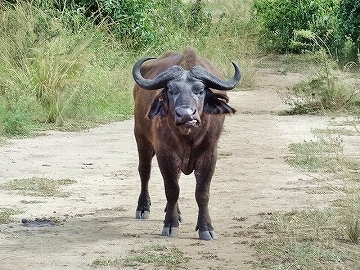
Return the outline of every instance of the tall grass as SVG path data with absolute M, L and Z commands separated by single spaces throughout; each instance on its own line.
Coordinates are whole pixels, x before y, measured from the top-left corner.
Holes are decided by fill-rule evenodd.
M 166 51 L 181 51 L 187 47 L 195 47 L 201 55 L 213 62 L 224 76 L 231 76 L 233 71 L 230 61 L 238 62 L 242 68 L 243 76 L 242 84 L 244 88 L 252 84 L 253 64 L 257 40 L 256 25 L 248 14 L 252 1 L 228 1 L 222 0 L 207 2 L 198 1 L 186 2 L 176 1 L 160 4 L 151 16 L 156 34 L 152 41 L 145 46 L 137 46 L 142 50 L 134 50 L 134 46 L 129 46 L 129 40 L 124 41 L 115 38 L 108 25 L 94 22 L 99 18 L 86 17 L 83 10 L 70 10 L 66 4 L 58 8 L 55 0 L 45 1 L 16 1 L 16 4 L 2 3 L 0 7 L 1 18 L 0 35 L 0 134 L 15 135 L 27 135 L 37 128 L 80 128 L 99 123 L 128 118 L 132 113 L 132 97 L 131 92 L 133 85 L 131 74 L 132 65 L 138 58 L 146 55 L 159 56 Z M 245 15 L 239 17 L 239 12 Z
M 234 71 L 229 61 L 236 61 L 241 67 L 243 76 L 239 87 L 249 87 L 253 85 L 253 76 L 255 71 L 254 64 L 257 58 L 258 50 L 257 46 L 259 37 L 258 32 L 259 24 L 252 19 L 250 11 L 253 0 L 235 1 L 218 0 L 216 1 L 203 1 L 202 12 L 193 13 L 191 12 L 179 12 L 176 8 L 169 11 L 173 13 L 169 16 L 165 22 L 169 27 L 163 29 L 164 42 L 159 46 L 149 47 L 144 53 L 159 55 L 168 50 L 182 51 L 186 47 L 195 47 L 201 56 L 208 58 L 225 76 L 231 76 Z M 196 2 L 202 1 L 189 1 L 184 11 L 196 8 Z
M 2 123 L 0 133 L 12 135 L 26 135 L 33 129 L 36 123 L 46 123 L 52 127 L 57 126 L 68 126 L 69 122 L 73 123 L 86 121 L 97 122 L 107 121 L 108 117 L 113 120 L 129 116 L 129 107 L 131 107 L 130 91 L 131 87 L 128 83 L 121 82 L 112 76 L 113 84 L 104 83 L 110 76 L 102 70 L 106 70 L 112 73 L 117 72 L 120 79 L 126 63 L 119 61 L 120 55 L 115 52 L 117 48 L 112 46 L 115 42 L 106 38 L 102 33 L 95 28 L 85 24 L 77 31 L 68 31 L 62 20 L 62 14 L 52 10 L 43 11 L 27 2 L 19 2 L 15 5 L 1 4 L 2 23 L 0 27 L 0 89 L 0 119 Z M 89 104 L 89 100 L 101 100 L 107 106 L 92 107 L 99 104 Z M 110 61 L 106 57 L 115 57 Z M 116 111 L 108 108 L 117 107 Z M 104 49 L 109 55 L 103 54 Z

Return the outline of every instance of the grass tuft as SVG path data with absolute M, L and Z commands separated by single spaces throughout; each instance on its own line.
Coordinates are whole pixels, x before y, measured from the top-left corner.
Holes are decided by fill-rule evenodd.
M 182 265 L 190 260 L 190 258 L 185 256 L 185 254 L 177 248 L 175 247 L 168 248 L 166 245 L 160 245 L 156 244 L 158 245 L 153 245 L 145 247 L 141 250 L 137 251 L 134 251 L 134 255 L 126 259 L 126 266 L 134 266 L 138 264 L 144 265 L 149 264 L 155 267 L 165 267 L 168 269 L 182 269 Z
M 21 194 L 30 196 L 53 197 L 67 197 L 71 194 L 68 192 L 64 192 L 58 189 L 62 186 L 69 185 L 77 182 L 74 180 L 67 179 L 55 180 L 46 178 L 42 178 L 32 177 L 34 178 L 22 179 L 18 179 L 12 180 L 1 185 L 0 186 L 1 189 L 6 190 L 17 191 Z
M 320 132 L 317 130 L 315 135 L 317 139 L 313 141 L 308 141 L 301 143 L 292 143 L 289 147 L 294 154 L 286 158 L 287 162 L 293 166 L 313 172 L 347 173 L 349 177 L 352 174 L 357 175 L 360 164 L 360 161 L 354 158 L 348 157 L 343 153 L 343 140 L 340 134 L 330 134 L 335 130 Z
M 346 234 L 347 234 L 349 238 L 352 243 L 357 244 L 359 243 L 360 233 L 360 223 L 359 219 L 354 219 L 356 220 L 349 220 L 346 229 Z
M 331 111 L 343 111 L 358 112 L 359 108 L 358 104 L 360 100 L 360 92 L 358 88 L 358 82 L 350 77 L 348 71 L 347 73 L 346 66 L 342 71 L 337 64 L 326 52 L 327 49 L 323 48 L 315 54 L 319 56 L 313 56 L 318 58 L 316 68 L 315 74 L 310 75 L 304 80 L 289 89 L 287 93 L 279 94 L 285 104 L 291 106 L 291 109 L 281 113 L 285 115 L 306 114 L 314 114 L 323 113 Z
M 11 222 L 12 222 L 11 216 L 23 213 L 23 211 L 18 210 L 10 208 L 0 208 L 0 224 L 7 224 Z
M 96 268 L 97 267 L 116 267 L 120 266 L 120 261 L 118 259 L 114 258 L 97 258 L 99 259 L 95 259 L 90 265 L 90 267 Z

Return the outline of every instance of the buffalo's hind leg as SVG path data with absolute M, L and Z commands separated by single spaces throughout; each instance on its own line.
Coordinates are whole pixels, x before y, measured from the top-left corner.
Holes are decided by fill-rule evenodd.
M 152 146 L 146 139 L 136 135 L 137 146 L 138 150 L 139 162 L 138 170 L 141 182 L 141 190 L 138 201 L 138 205 L 136 211 L 136 219 L 148 219 L 150 214 L 150 208 L 151 204 L 150 197 L 148 189 L 148 183 L 150 178 L 151 170 L 151 162 L 154 155 L 154 151 Z

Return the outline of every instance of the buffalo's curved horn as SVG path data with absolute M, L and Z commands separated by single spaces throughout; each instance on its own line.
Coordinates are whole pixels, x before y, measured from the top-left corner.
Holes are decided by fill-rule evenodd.
M 181 76 L 185 72 L 183 68 L 179 66 L 174 66 L 170 67 L 156 77 L 152 79 L 146 79 L 141 75 L 140 68 L 143 63 L 151 59 L 155 59 L 156 58 L 147 57 L 141 59 L 136 62 L 133 68 L 133 77 L 137 84 L 142 88 L 148 90 L 154 90 L 166 87 L 167 83 L 168 82 Z
M 204 68 L 200 66 L 196 66 L 194 67 L 190 70 L 190 74 L 191 76 L 196 78 L 202 80 L 207 87 L 219 90 L 230 90 L 234 88 L 239 82 L 241 78 L 241 74 L 240 69 L 237 64 L 236 65 L 233 61 L 232 63 L 235 69 L 235 73 L 233 77 L 229 80 L 223 80 L 212 74 Z

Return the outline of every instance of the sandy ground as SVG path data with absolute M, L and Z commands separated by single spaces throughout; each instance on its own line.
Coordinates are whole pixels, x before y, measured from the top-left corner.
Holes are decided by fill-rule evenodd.
M 137 171 L 137 152 L 132 130 L 133 124 L 132 120 L 104 125 L 84 132 L 65 132 L 51 131 L 45 136 L 11 141 L 0 147 L 0 183 L 15 179 L 42 177 L 54 179 L 74 179 L 77 183 L 62 188 L 72 194 L 66 198 L 48 198 L 24 196 L 15 192 L 0 190 L 0 206 L 25 211 L 14 218 L 16 222 L 0 226 L 0 269 L 89 269 L 95 260 L 118 260 L 116 265 L 98 266 L 104 269 L 163 269 L 147 263 L 129 267 L 124 265 L 125 259 L 147 246 L 156 245 L 176 246 L 190 260 L 180 266 L 184 269 L 251 269 L 256 257 L 250 243 L 262 233 L 257 225 L 264 216 L 275 212 L 326 205 L 337 195 L 326 187 L 327 183 L 289 166 L 284 159 L 289 153 L 288 147 L 290 143 L 314 139 L 311 128 L 326 128 L 330 119 L 318 116 L 279 116 L 275 113 L 285 108 L 276 92 L 299 81 L 301 76 L 295 74 L 282 75 L 266 69 L 258 71 L 255 90 L 230 93 L 230 104 L 238 110 L 236 114 L 226 118 L 224 130 L 219 143 L 219 155 L 216 172 L 212 183 L 210 211 L 219 240 L 206 242 L 198 240 L 195 230 L 197 207 L 194 196 L 195 183 L 193 175 L 181 177 L 180 206 L 184 219 L 180 226 L 180 235 L 176 238 L 160 237 L 164 215 L 165 198 L 162 180 L 155 162 L 150 187 L 152 202 L 152 212 L 149 220 L 141 221 L 134 219 L 140 187 Z M 32 228 L 21 226 L 22 218 L 32 219 L 52 216 L 62 222 L 52 227 Z M 21 200 L 38 201 L 31 204 L 24 204 Z M 360 149 L 354 149 L 359 154 Z

